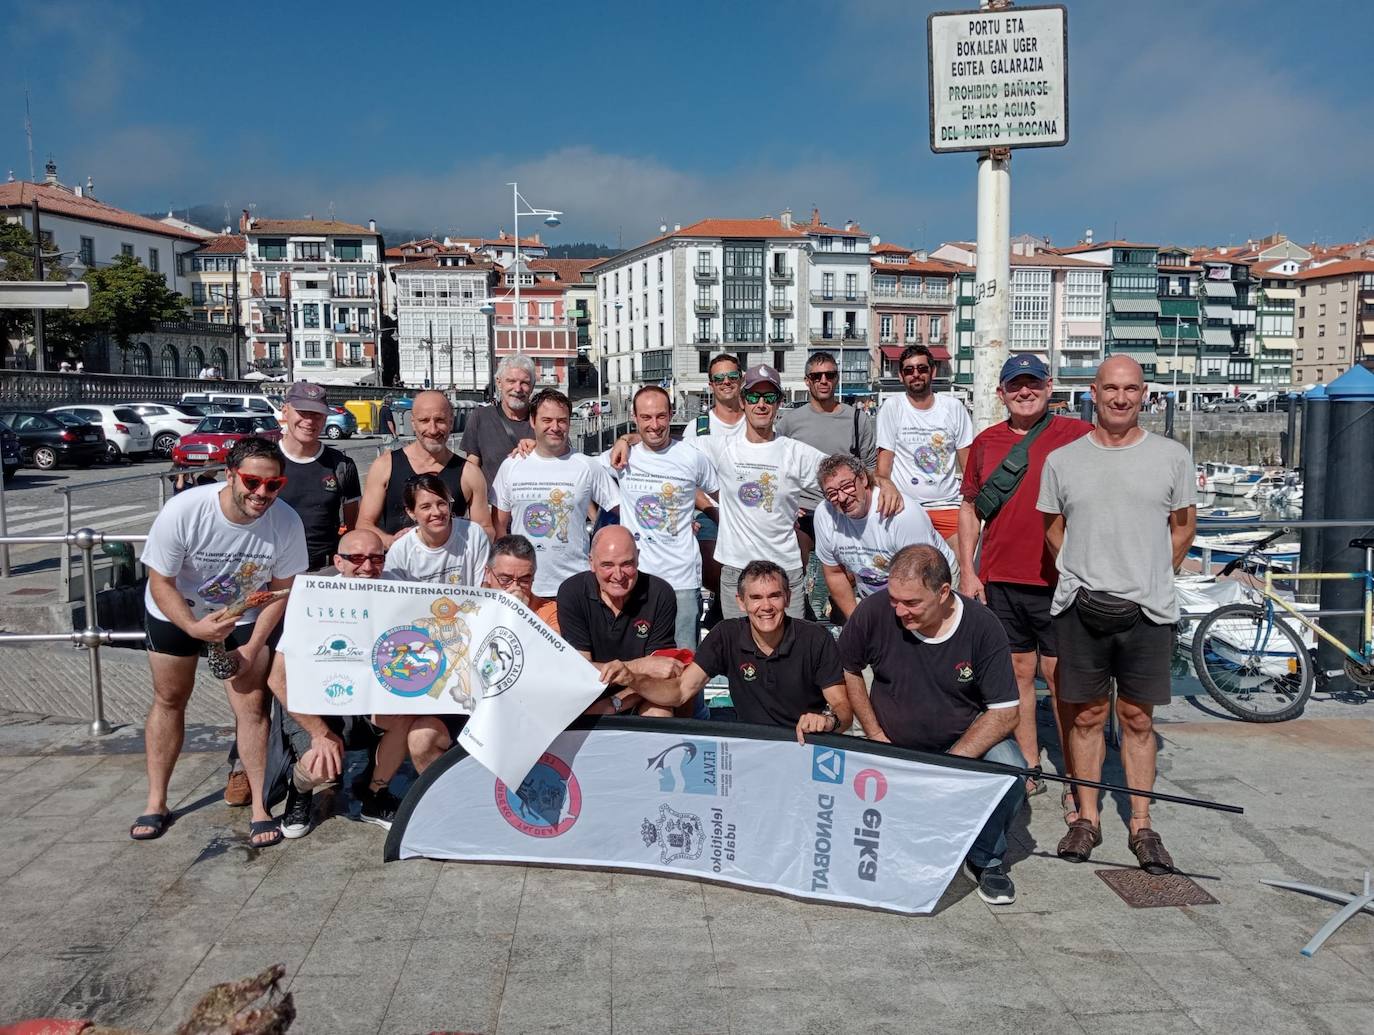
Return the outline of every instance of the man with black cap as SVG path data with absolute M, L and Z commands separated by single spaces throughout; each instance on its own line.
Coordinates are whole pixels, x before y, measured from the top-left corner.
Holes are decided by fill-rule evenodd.
M 999 617 L 1008 637 L 1021 702 L 1015 738 L 1024 756 L 1033 763 L 1039 758 L 1035 711 L 1037 662 L 1049 688 L 1064 754 L 1064 775 L 1073 775 L 1057 693 L 1057 643 L 1049 610 L 1058 578 L 1054 558 L 1043 536 L 1043 519 L 1036 507 L 1042 470 L 1049 453 L 1091 432 L 1091 424 L 1074 418 L 1052 416 L 1049 411 L 1052 383 L 1049 368 L 1038 355 L 1012 355 L 1002 366 L 997 393 L 1007 410 L 1007 420 L 990 426 L 974 438 L 963 474 L 958 546 L 960 592 L 987 605 Z M 1067 821 L 1077 818 L 1068 789 L 1063 798 Z M 1040 786 L 1028 785 L 1029 793 L 1038 793 Z
M 740 572 L 753 560 L 771 560 L 787 573 L 790 596 L 786 613 L 801 619 L 803 567 L 795 526 L 803 489 L 817 488 L 816 473 L 825 453 L 805 443 L 775 434 L 773 424 L 782 398 L 781 377 L 771 366 L 757 365 L 744 372 L 742 389 L 746 426 L 743 434 L 725 437 L 705 436 L 695 441 L 717 469 L 720 504 L 720 528 L 715 557 L 722 564 L 721 603 L 725 618 L 743 617 L 738 597 Z

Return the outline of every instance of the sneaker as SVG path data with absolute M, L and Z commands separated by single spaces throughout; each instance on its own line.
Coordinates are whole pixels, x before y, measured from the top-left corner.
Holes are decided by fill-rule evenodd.
M 288 781 L 285 808 L 280 821 L 280 828 L 285 838 L 294 839 L 306 836 L 311 830 L 313 791 L 298 791 L 292 781 Z
M 224 799 L 226 805 L 234 807 L 241 807 L 251 805 L 251 790 L 246 772 L 240 768 L 230 772 L 225 786 Z
M 963 868 L 964 873 L 975 885 L 978 896 L 986 903 L 993 905 L 1004 905 L 1014 903 L 1016 898 L 1015 886 L 1001 864 L 979 867 L 966 859 Z
M 387 787 L 374 791 L 370 790 L 361 797 L 360 819 L 364 822 L 375 824 L 389 831 L 400 803 Z

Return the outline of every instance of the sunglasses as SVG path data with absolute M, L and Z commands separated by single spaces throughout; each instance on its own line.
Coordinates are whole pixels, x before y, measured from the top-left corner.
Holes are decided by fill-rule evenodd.
M 252 493 L 261 490 L 270 495 L 278 494 L 287 482 L 287 477 L 282 475 L 265 478 L 241 473 L 235 469 L 235 474 L 248 492 Z
M 379 567 L 385 564 L 386 554 L 382 553 L 372 553 L 346 554 L 340 553 L 337 557 L 348 562 L 356 567 L 360 567 L 369 562 Z
M 838 371 L 817 371 L 806 375 L 806 379 L 810 381 L 838 381 Z
M 928 373 L 932 368 L 926 364 L 918 365 L 906 365 L 901 368 L 902 375 L 911 375 L 924 373 Z
M 760 402 L 767 404 L 777 404 L 781 398 L 780 392 L 759 392 L 751 390 L 746 390 L 743 394 L 745 401 L 750 404 L 756 404 Z
M 738 370 L 729 372 L 709 375 L 709 378 L 712 383 L 719 384 L 737 381 L 743 376 Z

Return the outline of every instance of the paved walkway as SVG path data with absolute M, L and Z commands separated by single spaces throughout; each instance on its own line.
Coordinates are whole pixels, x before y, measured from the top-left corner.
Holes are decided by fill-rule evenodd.
M 54 1012 L 142 1030 L 171 1030 L 207 986 L 284 962 L 300 1013 L 292 1033 L 531 1032 L 1093 1032 L 1349 1032 L 1374 1030 L 1374 916 L 1357 917 L 1311 960 L 1297 951 L 1336 907 L 1258 884 L 1259 877 L 1283 877 L 1350 889 L 1374 857 L 1374 707 L 1318 702 L 1304 719 L 1269 727 L 1211 719 L 1185 701 L 1165 712 L 1160 789 L 1238 803 L 1245 817 L 1164 805 L 1156 817 L 1180 865 L 1220 902 L 1213 906 L 1133 910 L 1120 901 L 1093 870 L 1132 863 L 1121 822 L 1108 821 L 1105 844 L 1091 866 L 1068 866 L 1051 855 L 1062 828 L 1056 794 L 1038 796 L 1018 826 L 1013 871 L 1021 897 L 1012 907 L 988 908 L 957 878 L 935 916 L 912 918 L 808 903 L 688 881 L 609 873 L 430 862 L 380 863 L 382 831 L 342 817 L 328 818 L 306 839 L 263 851 L 246 845 L 247 814 L 222 805 L 222 734 L 196 728 L 172 784 L 178 820 L 160 843 L 132 844 L 126 828 L 144 801 L 142 738 L 135 728 L 92 742 L 79 722 L 0 713 L 0 895 L 0 1021 Z M 341 796 L 321 809 L 356 807 Z

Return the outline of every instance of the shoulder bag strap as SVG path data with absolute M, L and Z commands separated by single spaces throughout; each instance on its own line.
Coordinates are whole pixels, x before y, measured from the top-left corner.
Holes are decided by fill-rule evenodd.
M 975 511 L 984 522 L 991 520 L 1017 490 L 1023 479 L 1028 466 L 1028 456 L 1030 448 L 1034 441 L 1053 419 L 1052 414 L 1048 412 L 1013 446 L 996 470 L 988 477 L 974 502 Z

